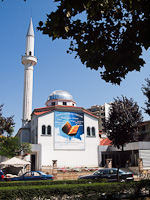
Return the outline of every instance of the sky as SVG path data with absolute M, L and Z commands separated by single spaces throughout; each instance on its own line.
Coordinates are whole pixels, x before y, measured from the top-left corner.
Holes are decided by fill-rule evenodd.
M 150 55 L 150 50 L 144 51 L 142 56 L 146 63 L 140 72 L 130 72 L 122 82 L 120 86 L 107 83 L 101 79 L 99 71 L 89 69 L 81 63 L 79 59 L 75 59 L 75 54 L 70 55 L 66 53 L 69 46 L 69 40 L 58 39 L 54 41 L 36 29 L 39 21 L 46 21 L 46 14 L 48 14 L 56 9 L 56 3 L 53 3 L 53 0 L 28 0 L 25 2 L 22 0 L 4 0 L 4 2 L 0 2 L 0 79 L 0 105 L 4 103 L 3 112 L 3 116 L 7 117 L 14 115 L 15 128 L 14 129 L 14 136 L 22 125 L 23 96 L 24 78 L 24 65 L 21 64 L 21 56 L 25 55 L 26 41 L 26 36 L 31 16 L 32 17 L 35 35 L 35 55 L 38 59 L 37 65 L 34 66 L 33 89 L 33 96 L 32 109 L 44 107 L 48 97 L 54 90 L 66 90 L 71 94 L 79 107 L 89 108 L 94 105 L 102 105 L 106 103 L 112 102 L 114 98 L 124 96 L 128 98 L 133 98 L 135 102 L 137 102 L 140 108 L 145 107 L 144 103 L 146 99 L 141 90 L 142 84 L 146 85 L 145 79 L 150 77 L 149 59 Z M 144 120 L 150 120 L 150 117 L 142 111 Z

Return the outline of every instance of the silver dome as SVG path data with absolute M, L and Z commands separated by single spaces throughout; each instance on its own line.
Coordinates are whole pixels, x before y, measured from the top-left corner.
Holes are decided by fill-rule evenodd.
M 73 100 L 73 99 L 72 95 L 67 92 L 68 91 L 61 90 L 57 90 L 53 92 L 49 95 L 48 100 L 55 100 L 60 99 L 69 100 Z

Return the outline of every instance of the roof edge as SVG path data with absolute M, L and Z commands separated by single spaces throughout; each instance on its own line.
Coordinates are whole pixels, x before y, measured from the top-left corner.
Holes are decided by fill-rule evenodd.
M 40 108 L 37 108 L 33 110 L 32 115 L 33 117 L 33 114 L 40 116 L 40 115 L 50 112 L 54 111 L 58 111 L 60 108 L 60 111 L 72 112 L 78 110 L 78 111 L 82 111 L 82 112 L 87 114 L 93 117 L 98 119 L 98 117 L 94 115 L 89 111 L 85 109 L 82 107 L 66 106 L 56 105 L 54 106 L 48 106 Z M 70 110 L 67 110 L 67 108 L 69 109 L 70 107 Z

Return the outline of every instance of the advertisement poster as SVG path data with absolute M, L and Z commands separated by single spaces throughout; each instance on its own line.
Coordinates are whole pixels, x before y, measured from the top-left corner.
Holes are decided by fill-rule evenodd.
M 82 150 L 85 148 L 84 145 L 84 115 L 79 113 L 69 112 L 61 112 L 55 111 L 55 121 L 54 125 L 55 129 L 54 148 L 56 149 L 60 149 L 69 150 L 67 149 L 74 150 Z

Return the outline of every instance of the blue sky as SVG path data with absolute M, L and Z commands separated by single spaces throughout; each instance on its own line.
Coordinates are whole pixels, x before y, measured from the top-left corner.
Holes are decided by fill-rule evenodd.
M 28 0 L 25 2 L 22 0 L 5 0 L 4 2 L 0 2 L 0 77 L 0 104 L 4 103 L 3 114 L 6 117 L 14 114 L 14 120 L 16 124 L 14 134 L 16 134 L 21 125 L 23 98 L 24 67 L 21 63 L 21 56 L 25 54 L 26 37 L 31 15 L 32 16 L 35 34 L 35 55 L 38 59 L 38 62 L 34 69 L 33 98 L 33 108 L 45 107 L 45 103 L 49 95 L 55 90 L 65 90 L 69 92 L 77 103 L 77 106 L 87 108 L 93 105 L 101 105 L 113 101 L 113 98 L 120 97 L 123 95 L 128 98 L 132 98 L 137 102 L 140 107 L 145 107 L 144 102 L 146 99 L 141 90 L 142 84 L 145 84 L 145 78 L 150 77 L 149 60 L 150 54 L 150 50 L 143 52 L 143 56 L 146 62 L 145 66 L 141 70 L 141 72 L 132 72 L 127 75 L 126 79 L 122 82 L 120 86 L 113 85 L 102 80 L 98 71 L 91 70 L 82 65 L 79 59 L 74 59 L 74 55 L 67 54 L 66 52 L 69 45 L 69 41 L 60 39 L 55 41 L 53 41 L 47 36 L 36 30 L 39 20 L 46 21 L 46 13 L 48 14 L 56 9 L 55 5 L 52 0 Z M 144 120 L 149 120 L 149 116 L 143 113 Z

